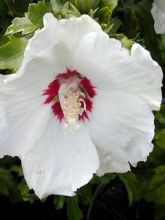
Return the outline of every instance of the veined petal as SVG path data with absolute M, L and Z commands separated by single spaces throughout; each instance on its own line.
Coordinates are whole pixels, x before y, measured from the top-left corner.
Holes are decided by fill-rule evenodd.
M 0 133 L 0 153 L 1 157 L 5 155 L 20 156 L 26 152 L 40 139 L 44 132 L 50 116 L 51 108 L 43 104 L 43 100 L 42 97 L 39 97 L 32 93 L 30 94 L 29 92 L 18 90 L 11 90 L 7 87 L 8 88 L 3 95 L 3 99 L 0 103 L 0 108 L 5 113 L 4 117 L 5 125 Z M 4 123 L 0 125 L 2 126 Z
M 63 125 L 57 122 L 54 117 L 51 117 L 46 130 L 43 136 L 33 149 L 21 157 L 24 174 L 27 182 L 30 187 L 34 189 L 39 198 L 43 198 L 50 194 L 57 194 L 70 196 L 74 194 L 77 189 L 88 182 L 99 167 L 99 161 L 97 153 L 94 145 L 90 139 L 89 135 L 85 128 L 82 124 L 82 129 L 78 132 L 73 132 L 63 128 Z
M 160 34 L 164 34 L 165 32 L 165 1 L 163 0 L 154 0 L 153 5 L 151 12 L 153 16 L 154 20 L 154 25 L 156 33 Z
M 129 162 L 135 167 L 138 161 L 145 161 L 150 152 L 152 151 L 153 147 L 151 143 L 154 135 L 154 117 L 149 107 L 139 98 L 127 93 L 123 94 L 113 92 L 112 94 L 107 94 L 103 93 L 98 94 L 95 98 L 95 103 L 93 111 L 90 117 L 90 121 L 85 123 L 93 141 L 97 147 L 100 157 L 101 164 L 98 172 L 102 174 L 106 172 L 125 172 L 129 170 Z
M 143 48 L 138 44 L 133 44 L 130 54 L 128 50 L 122 47 L 119 41 L 114 39 L 110 39 L 105 33 L 90 33 L 84 37 L 79 45 L 78 49 L 76 50 L 74 62 L 74 68 L 80 72 L 88 77 L 98 89 L 106 91 L 110 93 L 114 91 L 127 92 L 135 95 L 142 99 L 149 105 L 152 110 L 159 110 L 162 97 L 160 88 L 162 84 L 162 78 L 163 76 L 161 68 L 155 61 L 153 61 L 148 51 Z
M 4 78 L 5 83 L 6 81 L 6 86 L 14 88 L 19 88 L 23 90 L 29 91 L 31 92 L 32 91 L 40 96 L 42 95 L 42 92 L 55 77 L 57 73 L 61 72 L 66 71 L 66 66 L 64 61 L 65 55 L 66 57 L 67 52 L 63 46 L 64 45 L 58 44 L 53 47 L 43 51 L 34 58 L 24 63 L 16 74 L 9 75 Z
M 30 59 L 34 57 L 43 50 L 47 49 L 47 47 L 51 47 L 58 43 L 59 42 L 63 42 L 66 46 L 72 50 L 74 50 L 79 42 L 83 36 L 90 32 L 102 32 L 100 25 L 88 16 L 87 15 L 83 15 L 79 18 L 73 17 L 69 19 L 62 19 L 58 21 L 51 13 L 46 13 L 43 19 L 44 27 L 44 28 L 36 32 L 33 38 L 30 39 L 27 47 L 25 51 L 25 57 L 27 57 Z
M 17 82 L 21 84 L 25 89 L 28 85 L 32 90 L 32 85 L 36 89 L 43 89 L 57 74 L 64 71 L 72 66 L 72 58 L 75 50 L 80 41 L 87 33 L 92 32 L 102 32 L 101 26 L 88 16 L 84 15 L 79 18 L 61 19 L 59 22 L 51 13 L 47 13 L 43 18 L 44 28 L 40 30 L 37 30 L 33 37 L 29 41 L 24 53 L 24 58 L 21 67 L 17 73 L 6 77 L 6 81 L 18 80 L 13 83 L 17 84 Z

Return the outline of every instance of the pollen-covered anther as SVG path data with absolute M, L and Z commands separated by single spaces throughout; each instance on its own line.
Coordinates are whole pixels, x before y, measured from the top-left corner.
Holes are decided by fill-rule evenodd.
M 61 104 L 65 120 L 66 121 L 65 126 L 72 130 L 77 130 L 79 129 L 79 125 L 78 121 L 80 116 L 82 115 L 85 110 L 86 112 L 86 105 L 84 100 L 83 99 L 84 94 L 80 91 L 77 84 L 74 83 L 66 87 L 64 90 L 65 91 L 61 98 L 60 102 Z

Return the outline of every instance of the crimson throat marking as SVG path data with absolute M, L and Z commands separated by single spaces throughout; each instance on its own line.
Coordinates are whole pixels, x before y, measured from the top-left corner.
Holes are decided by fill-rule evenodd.
M 53 81 L 49 84 L 47 89 L 45 89 L 43 95 L 47 96 L 43 104 L 47 104 L 52 103 L 51 107 L 54 114 L 60 121 L 65 120 L 65 125 L 73 130 L 77 130 L 79 127 L 78 121 L 82 120 L 89 119 L 88 114 L 90 112 L 92 112 L 93 104 L 92 98 L 96 95 L 95 87 L 92 84 L 90 80 L 86 77 L 83 76 L 75 70 L 73 70 L 67 69 L 67 71 L 63 73 L 59 73 Z

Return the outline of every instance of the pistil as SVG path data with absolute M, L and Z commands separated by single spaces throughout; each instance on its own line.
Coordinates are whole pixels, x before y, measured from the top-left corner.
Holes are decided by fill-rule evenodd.
M 86 105 L 84 100 L 83 99 L 85 96 L 80 90 L 77 84 L 75 83 L 71 83 L 70 85 L 66 85 L 66 84 L 61 85 L 59 92 L 59 96 L 61 107 L 62 108 L 65 120 L 66 121 L 65 126 L 72 130 L 78 130 L 79 128 L 79 124 L 78 122 L 80 115 L 81 117 L 85 110 L 86 112 Z

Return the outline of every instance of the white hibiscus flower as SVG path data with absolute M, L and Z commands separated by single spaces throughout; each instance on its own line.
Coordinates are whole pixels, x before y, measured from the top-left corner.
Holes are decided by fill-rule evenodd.
M 152 110 L 159 110 L 161 99 L 161 91 L 162 71 L 158 64 L 153 61 L 149 53 L 138 44 L 134 44 L 130 53 L 127 49 L 123 48 L 118 40 L 110 39 L 96 22 L 86 15 L 77 18 L 63 19 L 59 21 L 50 14 L 45 14 L 44 19 L 44 28 L 36 32 L 26 48 L 22 65 L 17 74 L 1 80 L 1 114 L 2 120 L 0 138 L 0 156 L 6 155 L 19 156 L 22 162 L 25 178 L 30 188 L 34 189 L 39 198 L 43 198 L 50 194 L 58 194 L 70 196 L 80 187 L 87 183 L 92 177 L 94 173 L 101 175 L 108 172 L 126 172 L 130 170 L 130 163 L 135 167 L 138 161 L 144 161 L 153 148 L 152 141 L 154 134 L 154 118 Z M 5 108 L 5 116 L 3 113 Z
M 154 22 L 154 25 L 156 33 L 161 34 L 165 34 L 165 0 L 154 0 L 153 5 L 151 12 L 153 16 L 155 24 Z

